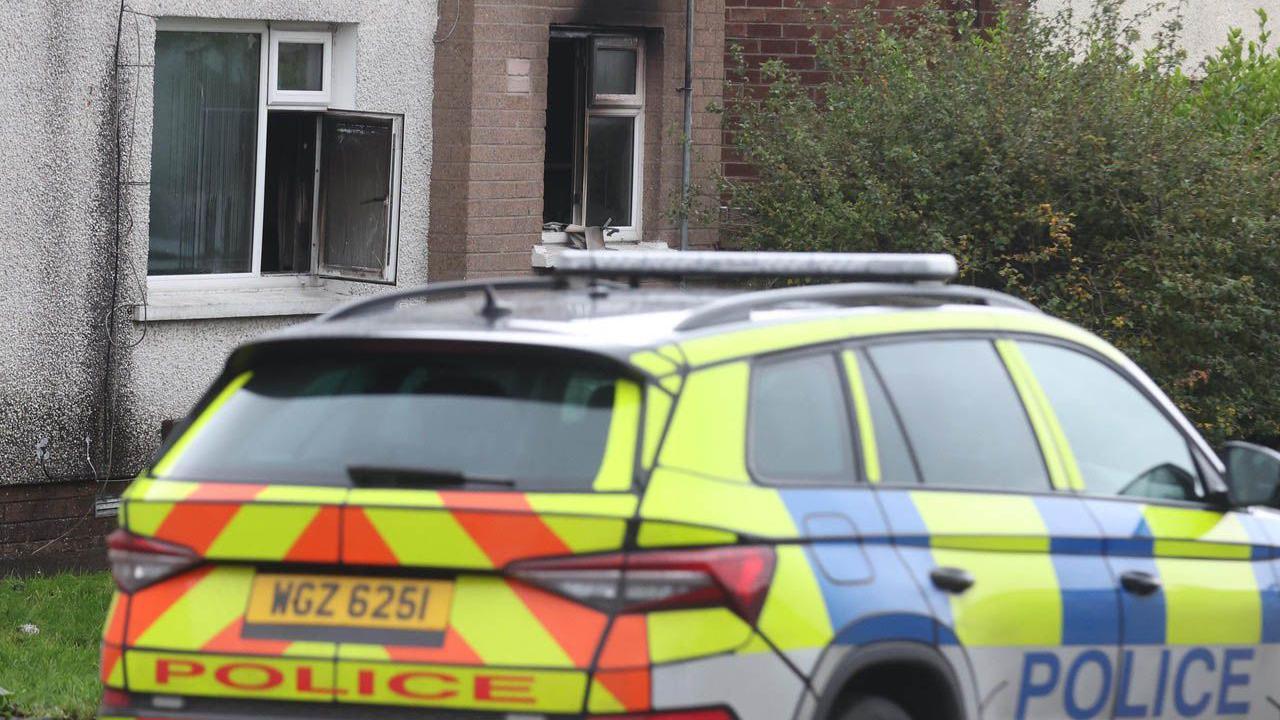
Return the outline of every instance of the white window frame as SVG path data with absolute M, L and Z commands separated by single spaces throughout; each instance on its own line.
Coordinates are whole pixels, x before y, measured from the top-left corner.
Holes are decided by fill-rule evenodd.
M 211 273 L 147 275 L 147 288 L 162 293 L 215 290 L 266 290 L 323 286 L 326 279 L 392 284 L 396 283 L 399 236 L 400 189 L 403 142 L 403 116 L 354 110 L 341 111 L 322 105 L 275 104 L 270 101 L 274 47 L 272 37 L 326 36 L 330 39 L 325 52 L 326 93 L 332 98 L 332 32 L 273 29 L 266 21 L 233 21 L 193 18 L 156 18 L 156 32 L 251 33 L 260 35 L 260 68 L 255 170 L 251 271 L 242 273 Z M 368 278 L 351 275 L 323 274 L 318 266 L 318 246 L 317 229 L 319 186 L 319 142 L 317 142 L 317 180 L 313 203 L 312 267 L 308 273 L 261 273 L 265 204 L 265 181 L 268 117 L 271 109 L 338 113 L 345 112 L 375 116 L 395 117 L 393 132 L 393 177 L 388 240 L 390 246 L 386 268 L 382 278 Z
M 631 34 L 609 31 L 564 31 L 567 35 L 585 38 L 590 55 L 589 62 L 594 62 L 595 52 L 599 47 L 620 47 L 636 50 L 636 93 L 629 95 L 596 95 L 594 88 L 594 71 L 589 64 L 586 70 L 583 104 L 579 111 L 581 124 L 579 140 L 581 149 L 580 166 L 574 172 L 580 186 L 581 200 L 576 205 L 574 223 L 584 224 L 588 199 L 587 174 L 590 153 L 589 130 L 591 117 L 634 117 L 631 216 L 631 224 L 609 226 L 619 231 L 615 235 L 605 238 L 607 242 L 638 243 L 643 235 L 644 145 L 645 134 L 646 94 L 645 68 L 646 62 L 644 36 L 639 33 Z M 541 239 L 543 244 L 562 245 L 569 241 L 565 232 L 543 231 Z
M 285 105 L 305 107 L 320 107 L 327 108 L 330 103 L 332 94 L 332 74 L 333 32 L 327 32 L 269 29 L 269 79 L 268 104 L 273 105 Z M 278 88 L 279 45 L 283 43 L 318 44 L 323 46 L 322 77 L 322 89 L 317 91 L 282 90 Z

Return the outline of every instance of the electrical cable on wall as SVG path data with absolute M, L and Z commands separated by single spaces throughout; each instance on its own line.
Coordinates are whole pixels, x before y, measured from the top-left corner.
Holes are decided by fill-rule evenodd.
M 111 287 L 109 301 L 101 320 L 105 337 L 103 376 L 98 426 L 104 455 L 102 471 L 94 464 L 92 433 L 85 433 L 84 460 L 89 470 L 89 478 L 96 484 L 92 507 L 62 533 L 33 550 L 30 555 L 36 555 L 66 538 L 94 515 L 108 484 L 113 478 L 115 421 L 114 414 L 118 388 L 114 380 L 115 350 L 137 347 L 147 336 L 145 284 L 132 258 L 125 258 L 138 289 L 140 302 L 119 302 L 121 250 L 123 239 L 131 234 L 134 225 L 131 209 L 123 197 L 123 187 L 132 170 L 134 140 L 136 132 L 138 88 L 142 63 L 141 29 L 137 13 L 130 11 L 122 0 L 118 11 L 116 33 L 113 47 L 111 76 L 107 98 L 114 137 L 113 148 L 114 162 Z M 118 343 L 116 335 L 118 311 L 139 306 L 143 308 L 142 330 L 138 337 L 125 344 Z M 134 72 L 127 141 L 124 135 L 124 116 L 121 105 L 121 67 L 132 67 Z M 132 63 L 121 63 L 125 13 L 132 15 L 135 35 L 135 55 Z M 47 469 L 47 447 L 37 446 L 37 458 L 46 479 L 54 480 Z M 59 478 L 73 481 L 79 478 Z

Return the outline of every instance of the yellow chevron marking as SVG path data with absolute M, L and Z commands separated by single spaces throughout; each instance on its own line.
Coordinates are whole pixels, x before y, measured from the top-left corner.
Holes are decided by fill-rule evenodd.
M 560 493 L 528 493 L 524 497 L 534 511 L 541 514 L 579 515 L 597 517 L 607 517 L 623 519 L 629 518 L 634 514 L 638 499 L 631 493 L 590 494 Z
M 246 560 L 282 560 L 319 512 L 319 507 L 303 505 L 274 505 L 249 503 L 242 506 L 210 546 L 205 555 L 211 558 L 230 558 Z
M 588 705 L 589 713 L 624 713 L 627 709 L 600 681 L 592 679 Z
M 626 527 L 625 522 L 618 519 L 602 519 L 555 515 L 542 515 L 541 519 L 561 541 L 576 554 L 586 553 L 617 549 L 622 546 Z
M 459 568 L 492 568 L 492 563 L 488 557 L 448 511 L 365 508 L 364 512 L 398 560 L 404 564 Z
M 127 529 L 136 534 L 153 537 L 176 504 L 171 502 L 146 502 L 128 501 L 129 510 L 126 518 L 128 522 Z
M 555 640 L 509 586 L 501 578 L 482 576 L 463 576 L 457 583 L 451 621 L 453 627 L 486 664 L 500 665 L 523 664 L 544 667 L 573 667 L 573 662 Z
M 170 648 L 184 650 L 199 650 L 244 612 L 254 571 L 241 567 L 218 567 L 198 582 L 170 607 L 140 636 L 136 645 L 153 648 Z

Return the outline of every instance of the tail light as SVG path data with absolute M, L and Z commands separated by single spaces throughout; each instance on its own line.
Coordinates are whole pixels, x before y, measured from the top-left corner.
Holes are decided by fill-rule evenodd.
M 182 572 L 198 564 L 201 560 L 196 553 L 186 547 L 136 535 L 120 528 L 107 537 L 108 559 L 113 577 L 118 587 L 126 593 L 131 593 Z
M 728 606 L 752 624 L 758 618 L 773 575 L 775 557 L 772 548 L 757 546 L 736 546 L 728 548 L 621 553 L 591 556 L 542 559 L 515 563 L 507 571 L 516 578 L 610 613 L 627 613 L 676 608 Z
M 101 704 L 105 708 L 128 708 L 132 703 L 132 696 L 127 692 L 121 690 L 110 688 L 104 688 Z

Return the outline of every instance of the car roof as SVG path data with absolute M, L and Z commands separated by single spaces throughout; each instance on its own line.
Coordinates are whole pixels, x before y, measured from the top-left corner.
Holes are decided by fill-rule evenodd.
M 271 340 L 321 339 L 325 338 L 440 339 L 572 347 L 615 355 L 629 355 L 639 350 L 698 337 L 720 334 L 762 324 L 785 324 L 850 313 L 893 313 L 905 310 L 942 312 L 976 306 L 1019 313 L 1040 314 L 1030 304 L 999 293 L 963 286 L 939 285 L 924 286 L 908 283 L 853 283 L 769 289 L 655 286 L 642 287 L 593 281 L 579 282 L 549 279 L 547 283 L 534 279 L 437 284 L 433 293 L 418 288 L 356 301 L 319 318 L 267 337 Z

